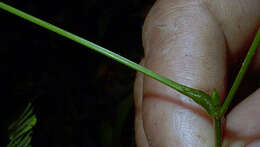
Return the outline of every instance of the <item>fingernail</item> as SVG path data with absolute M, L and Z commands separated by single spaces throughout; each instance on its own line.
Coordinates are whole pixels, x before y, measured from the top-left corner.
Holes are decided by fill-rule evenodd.
M 247 147 L 260 147 L 260 140 L 257 140 L 247 145 Z

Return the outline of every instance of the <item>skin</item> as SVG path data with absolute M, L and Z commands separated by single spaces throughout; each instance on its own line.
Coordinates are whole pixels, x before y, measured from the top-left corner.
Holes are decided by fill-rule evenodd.
M 260 24 L 260 0 L 247 0 L 249 1 L 238 0 L 157 0 L 146 18 L 143 28 L 143 44 L 145 51 L 145 55 L 140 64 L 172 80 L 196 89 L 199 89 L 210 94 L 215 87 L 223 100 L 227 93 L 227 83 L 233 66 L 239 64 L 242 58 L 245 54 Z M 207 115 L 206 111 L 190 99 L 174 90 L 150 78 L 137 73 L 134 90 L 136 114 L 135 123 L 136 142 L 138 147 L 205 147 L 214 146 L 215 142 L 212 119 Z M 238 147 L 242 146 L 253 147 L 260 146 L 260 108 L 260 90 L 258 86 L 256 91 L 247 97 L 227 114 L 226 118 L 223 122 L 223 146 Z M 249 70 L 252 75 L 259 75 L 260 67 L 260 46 Z M 260 81 L 259 76 L 255 76 L 255 82 Z

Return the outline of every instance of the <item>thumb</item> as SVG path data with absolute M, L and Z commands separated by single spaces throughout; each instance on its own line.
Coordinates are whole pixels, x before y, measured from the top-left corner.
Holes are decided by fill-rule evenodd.
M 143 30 L 143 40 L 145 51 L 144 66 L 172 80 L 187 86 L 202 90 L 207 93 L 210 93 L 215 87 L 223 99 L 225 92 L 225 88 L 226 60 L 226 47 L 223 33 L 219 27 L 217 22 L 202 2 L 190 1 L 178 1 L 170 2 L 166 0 L 157 1 L 151 10 L 145 22 Z M 167 147 L 198 146 L 203 147 L 214 146 L 215 142 L 214 133 L 211 120 L 204 109 L 187 97 L 168 87 L 148 77 L 144 76 L 143 83 L 142 120 L 145 134 L 150 146 L 161 147 Z
M 260 103 L 260 88 L 257 90 L 233 109 L 227 116 L 226 122 L 226 129 L 224 134 L 225 138 L 225 139 L 224 143 L 229 144 L 242 144 L 239 146 L 255 147 L 259 147 L 260 145 L 260 126 L 259 128 L 260 120 L 260 116 L 259 118 L 260 111 L 259 107 Z

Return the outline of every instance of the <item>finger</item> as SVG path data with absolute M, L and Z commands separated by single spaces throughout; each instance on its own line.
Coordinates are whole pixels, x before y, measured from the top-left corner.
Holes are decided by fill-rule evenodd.
M 145 66 L 152 70 L 169 78 L 174 81 L 203 91 L 209 94 L 215 87 L 223 98 L 225 91 L 226 55 L 224 35 L 217 22 L 204 4 L 194 1 L 172 1 L 163 0 L 157 1 L 147 17 L 143 30 L 143 41 L 145 49 Z M 187 97 L 182 95 L 174 90 L 148 77 L 144 77 L 143 94 L 144 92 L 143 103 L 143 119 L 145 132 L 151 146 L 155 146 L 164 147 L 169 146 L 173 147 L 192 146 L 214 146 L 215 142 L 211 121 L 204 110 Z
M 235 61 L 240 54 L 241 56 L 241 53 L 245 53 L 247 49 L 248 49 L 257 30 L 260 25 L 260 1 L 258 0 L 250 0 L 246 1 L 242 0 L 207 0 L 209 10 L 212 12 L 218 21 L 220 26 L 224 33 L 228 47 L 228 51 L 230 55 L 230 61 L 234 61 L 235 58 Z
M 138 147 L 149 147 L 146 136 L 144 131 L 143 124 L 142 113 L 142 109 L 143 91 L 143 74 L 137 71 L 136 78 L 134 85 L 134 93 L 135 111 L 135 133 L 136 143 Z M 140 64 L 141 65 L 143 66 L 143 59 Z
M 252 64 L 251 68 L 251 72 L 252 72 L 259 75 L 260 71 L 260 45 L 256 51 L 255 57 L 253 59 L 252 63 L 250 64 Z
M 223 31 L 225 36 L 226 41 L 228 48 L 228 64 L 230 65 L 229 69 L 233 69 L 231 67 L 235 67 L 241 63 L 246 53 L 250 46 L 258 28 L 260 27 L 260 0 L 246 0 L 248 1 L 240 0 L 207 0 L 209 10 L 211 11 L 219 22 L 219 24 Z M 250 73 L 260 72 L 260 49 L 259 47 L 250 69 L 249 70 Z
M 244 146 L 245 145 L 251 146 L 253 147 L 254 144 L 260 143 L 260 126 L 259 128 L 260 120 L 260 116 L 259 118 L 260 110 L 259 108 L 260 104 L 260 89 L 256 91 L 251 95 L 234 108 L 228 115 L 227 117 L 227 121 L 226 126 L 227 130 L 225 133 L 226 139 L 226 143 L 228 144 L 232 144 L 239 143 Z

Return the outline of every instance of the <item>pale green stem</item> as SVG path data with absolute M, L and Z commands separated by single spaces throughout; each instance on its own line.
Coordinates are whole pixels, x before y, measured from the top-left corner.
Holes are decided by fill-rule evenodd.
M 23 18 L 40 26 L 47 29 L 52 31 L 76 42 L 91 49 L 117 61 L 133 69 L 143 73 L 144 74 L 152 78 L 157 80 L 166 85 L 173 88 L 183 94 L 191 98 L 207 110 L 211 116 L 214 115 L 215 110 L 213 104 L 212 104 L 210 96 L 203 92 L 198 90 L 193 89 L 170 80 L 158 74 L 153 72 L 150 70 L 145 68 L 140 65 L 133 62 L 119 55 L 104 48 L 85 39 L 53 25 L 49 23 L 39 19 L 33 16 L 23 12 L 19 10 L 1 2 L 0 3 L 0 8 L 1 8 L 11 13 Z

